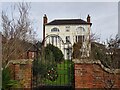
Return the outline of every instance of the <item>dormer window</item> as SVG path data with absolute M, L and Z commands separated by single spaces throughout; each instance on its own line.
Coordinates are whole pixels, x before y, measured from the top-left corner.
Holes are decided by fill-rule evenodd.
M 56 28 L 52 28 L 51 31 L 52 32 L 59 32 L 59 29 L 55 27 Z
M 66 32 L 69 32 L 70 30 L 70 26 L 66 26 Z

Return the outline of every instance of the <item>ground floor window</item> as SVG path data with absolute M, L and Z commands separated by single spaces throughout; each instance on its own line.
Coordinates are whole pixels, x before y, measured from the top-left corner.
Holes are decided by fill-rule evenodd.
M 84 42 L 84 35 L 77 35 L 76 38 L 76 42 Z

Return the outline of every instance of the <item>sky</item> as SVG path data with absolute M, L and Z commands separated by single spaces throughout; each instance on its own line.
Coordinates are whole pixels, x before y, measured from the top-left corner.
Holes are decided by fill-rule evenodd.
M 96 34 L 99 38 L 100 36 L 100 41 L 104 41 L 110 37 L 111 36 L 115 37 L 114 36 L 118 33 L 118 2 L 31 2 L 30 18 L 32 22 L 34 30 L 35 30 L 37 34 L 37 38 L 40 40 L 42 40 L 42 30 L 43 22 L 42 24 L 44 14 L 46 14 L 48 18 L 48 22 L 49 22 L 55 19 L 67 19 L 76 18 L 86 20 L 88 13 L 91 17 L 91 20 L 92 24 L 91 28 L 91 32 Z M 13 3 L 9 2 L 4 2 L 6 3 L 2 3 L 2 10 L 4 10 L 9 13 L 13 10 L 11 9 L 10 8 Z M 18 12 L 15 12 L 16 16 L 18 15 Z

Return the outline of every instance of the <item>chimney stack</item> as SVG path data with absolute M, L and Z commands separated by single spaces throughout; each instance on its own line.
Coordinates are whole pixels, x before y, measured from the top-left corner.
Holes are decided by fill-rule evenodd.
M 90 18 L 89 13 L 87 17 L 87 22 L 90 23 Z
M 43 19 L 43 42 L 44 44 L 45 34 L 45 24 L 47 24 L 47 18 L 46 14 L 44 14 Z
M 47 22 L 47 17 L 45 13 L 43 19 L 43 24 L 45 25 Z

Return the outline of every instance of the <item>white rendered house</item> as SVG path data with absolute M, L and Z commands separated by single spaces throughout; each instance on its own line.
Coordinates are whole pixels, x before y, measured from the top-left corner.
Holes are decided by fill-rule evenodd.
M 58 47 L 63 52 L 65 60 L 66 59 L 71 59 L 72 57 L 72 51 L 74 43 L 79 42 L 77 41 L 81 41 L 83 42 L 82 46 L 80 50 L 81 51 L 83 52 L 83 57 L 89 57 L 90 51 L 90 32 L 92 23 L 90 23 L 90 18 L 89 14 L 87 17 L 87 21 L 85 21 L 81 19 L 62 19 L 54 20 L 50 22 L 47 22 L 47 17 L 48 16 L 44 15 L 43 20 L 43 36 L 45 47 L 48 44 L 53 44 L 53 45 Z

